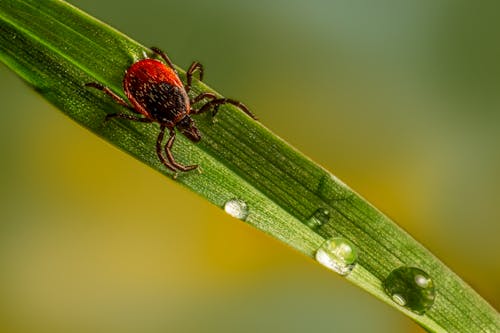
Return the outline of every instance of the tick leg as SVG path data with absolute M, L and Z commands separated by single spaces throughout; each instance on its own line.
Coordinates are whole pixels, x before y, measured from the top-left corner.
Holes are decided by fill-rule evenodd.
M 257 117 L 242 103 L 238 101 L 232 99 L 224 98 L 217 98 L 210 101 L 209 101 L 200 108 L 200 109 L 192 113 L 197 114 L 199 114 L 207 111 L 211 109 L 212 109 L 212 116 L 215 117 L 218 112 L 220 104 L 221 105 L 226 104 L 230 104 L 235 106 L 241 110 L 249 116 L 255 120 L 257 120 Z
M 175 141 L 175 138 L 176 134 L 174 129 L 170 129 L 170 137 L 166 145 L 165 146 L 165 150 L 167 157 L 169 161 L 173 166 L 179 170 L 184 172 L 192 170 L 197 168 L 199 166 L 197 165 L 191 165 L 185 166 L 176 162 L 171 151 L 171 149 Z
M 218 98 L 214 93 L 206 92 L 204 93 L 202 93 L 197 96 L 190 101 L 191 104 L 194 104 L 206 98 L 213 100 Z
M 95 82 L 91 82 L 84 85 L 87 87 L 91 87 L 102 91 L 109 96 L 117 103 L 123 106 L 136 113 L 138 112 L 123 99 L 112 91 L 107 87 L 99 83 Z
M 189 92 L 191 88 L 192 78 L 195 72 L 198 71 L 199 76 L 199 80 L 202 81 L 203 79 L 204 70 L 202 64 L 199 64 L 201 63 L 194 61 L 191 65 L 186 73 L 187 83 L 185 87 L 186 92 Z
M 154 47 L 151 47 L 151 50 L 156 54 L 160 56 L 171 68 L 178 76 L 178 73 L 176 69 L 171 61 L 165 52 L 164 52 L 158 48 Z
M 160 128 L 160 132 L 157 139 L 156 146 L 156 152 L 159 159 L 167 168 L 175 172 L 174 179 L 176 178 L 177 174 L 177 169 L 169 163 L 169 162 L 163 155 L 163 149 L 162 142 L 164 137 L 165 131 L 165 126 L 161 126 Z

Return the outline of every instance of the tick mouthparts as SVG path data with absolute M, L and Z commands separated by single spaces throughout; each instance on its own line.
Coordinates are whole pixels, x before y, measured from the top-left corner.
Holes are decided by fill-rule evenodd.
M 201 139 L 201 135 L 196 127 L 191 127 L 191 128 L 185 130 L 183 133 L 187 138 L 194 142 L 199 142 Z

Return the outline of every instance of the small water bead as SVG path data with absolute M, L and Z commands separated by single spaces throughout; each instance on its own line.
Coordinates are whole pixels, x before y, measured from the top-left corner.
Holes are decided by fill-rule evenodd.
M 230 200 L 225 203 L 224 208 L 225 212 L 232 216 L 241 220 L 245 220 L 248 216 L 249 212 L 248 206 L 246 202 L 240 199 L 235 198 Z
M 418 268 L 405 266 L 396 269 L 391 272 L 388 277 L 384 280 L 383 285 L 385 292 L 398 304 L 405 307 L 418 314 L 422 314 L 432 307 L 436 294 L 434 284 L 430 276 L 424 271 Z
M 312 229 L 316 229 L 320 227 L 324 224 L 329 222 L 330 218 L 330 211 L 324 208 L 318 208 L 311 217 L 306 223 L 306 225 Z
M 340 237 L 334 237 L 326 240 L 316 252 L 316 259 L 319 263 L 343 276 L 347 275 L 352 271 L 356 264 L 357 256 L 357 251 L 354 245 L 349 241 Z

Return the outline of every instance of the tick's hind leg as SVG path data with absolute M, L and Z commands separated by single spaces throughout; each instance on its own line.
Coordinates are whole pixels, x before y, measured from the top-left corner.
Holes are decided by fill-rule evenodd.
M 85 86 L 88 87 L 94 88 L 102 91 L 109 96 L 117 103 L 123 106 L 136 113 L 138 112 L 123 99 L 112 91 L 112 90 L 105 86 L 99 83 L 95 82 L 89 82 L 91 83 L 86 83 Z
M 194 110 L 194 114 L 202 113 L 208 111 L 212 108 L 212 116 L 215 117 L 219 110 L 220 105 L 229 104 L 233 105 L 241 110 L 253 119 L 257 121 L 257 117 L 242 103 L 238 101 L 232 99 L 224 98 L 216 98 L 211 100 L 206 103 L 198 110 Z M 211 96 L 207 96 L 204 98 L 212 98 Z M 203 94 L 199 95 L 202 96 Z
M 151 50 L 156 54 L 162 58 L 176 74 L 178 74 L 176 69 L 171 61 L 165 52 L 156 47 L 151 47 Z
M 92 82 L 90 83 L 86 83 L 85 86 L 97 89 L 102 91 L 113 99 L 118 104 L 125 107 L 134 113 L 139 114 L 136 110 L 123 99 L 112 91 L 107 87 L 99 83 Z M 123 119 L 140 122 L 149 123 L 152 121 L 147 118 L 141 118 L 123 113 L 114 113 L 106 115 L 105 120 L 107 121 L 112 118 L 118 118 Z
M 166 145 L 165 146 L 165 151 L 169 162 L 177 169 L 184 172 L 192 170 L 197 168 L 199 166 L 197 165 L 191 165 L 185 166 L 176 162 L 171 150 L 172 147 L 175 141 L 175 138 L 176 134 L 174 129 L 170 129 L 170 137 Z

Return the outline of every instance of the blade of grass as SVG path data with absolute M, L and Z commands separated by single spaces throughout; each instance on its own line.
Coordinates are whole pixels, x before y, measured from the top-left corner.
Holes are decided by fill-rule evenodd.
M 358 264 L 347 279 L 412 318 L 429 331 L 472 332 L 500 332 L 500 320 L 497 312 L 448 268 L 389 219 L 331 174 L 285 143 L 267 129 L 229 105 L 219 115 L 214 125 L 208 115 L 194 117 L 204 138 L 199 144 L 193 144 L 180 135 L 173 150 L 180 163 L 188 164 L 195 161 L 201 165 L 203 173 L 192 172 L 180 175 L 177 181 L 221 208 L 232 198 L 244 199 L 249 208 L 248 223 L 284 242 L 311 258 L 324 240 L 333 236 L 342 236 L 354 243 L 360 253 Z M 122 111 L 106 95 L 84 88 L 84 83 L 97 81 L 109 86 L 116 92 L 121 93 L 121 82 L 124 70 L 149 50 L 129 38 L 62 1 L 36 0 L 1 0 L 0 5 L 0 59 L 45 97 L 71 118 L 121 149 L 160 172 L 168 173 L 158 160 L 154 148 L 159 127 L 122 121 L 102 122 L 106 114 Z M 396 305 L 382 290 L 381 281 L 394 269 L 403 265 L 417 266 L 432 275 L 437 289 L 436 304 L 424 315 L 418 315 Z M 332 218 L 318 228 L 308 228 L 307 222 L 318 208 L 328 209 Z M 193 89 L 195 93 L 202 91 L 214 91 L 197 81 Z

